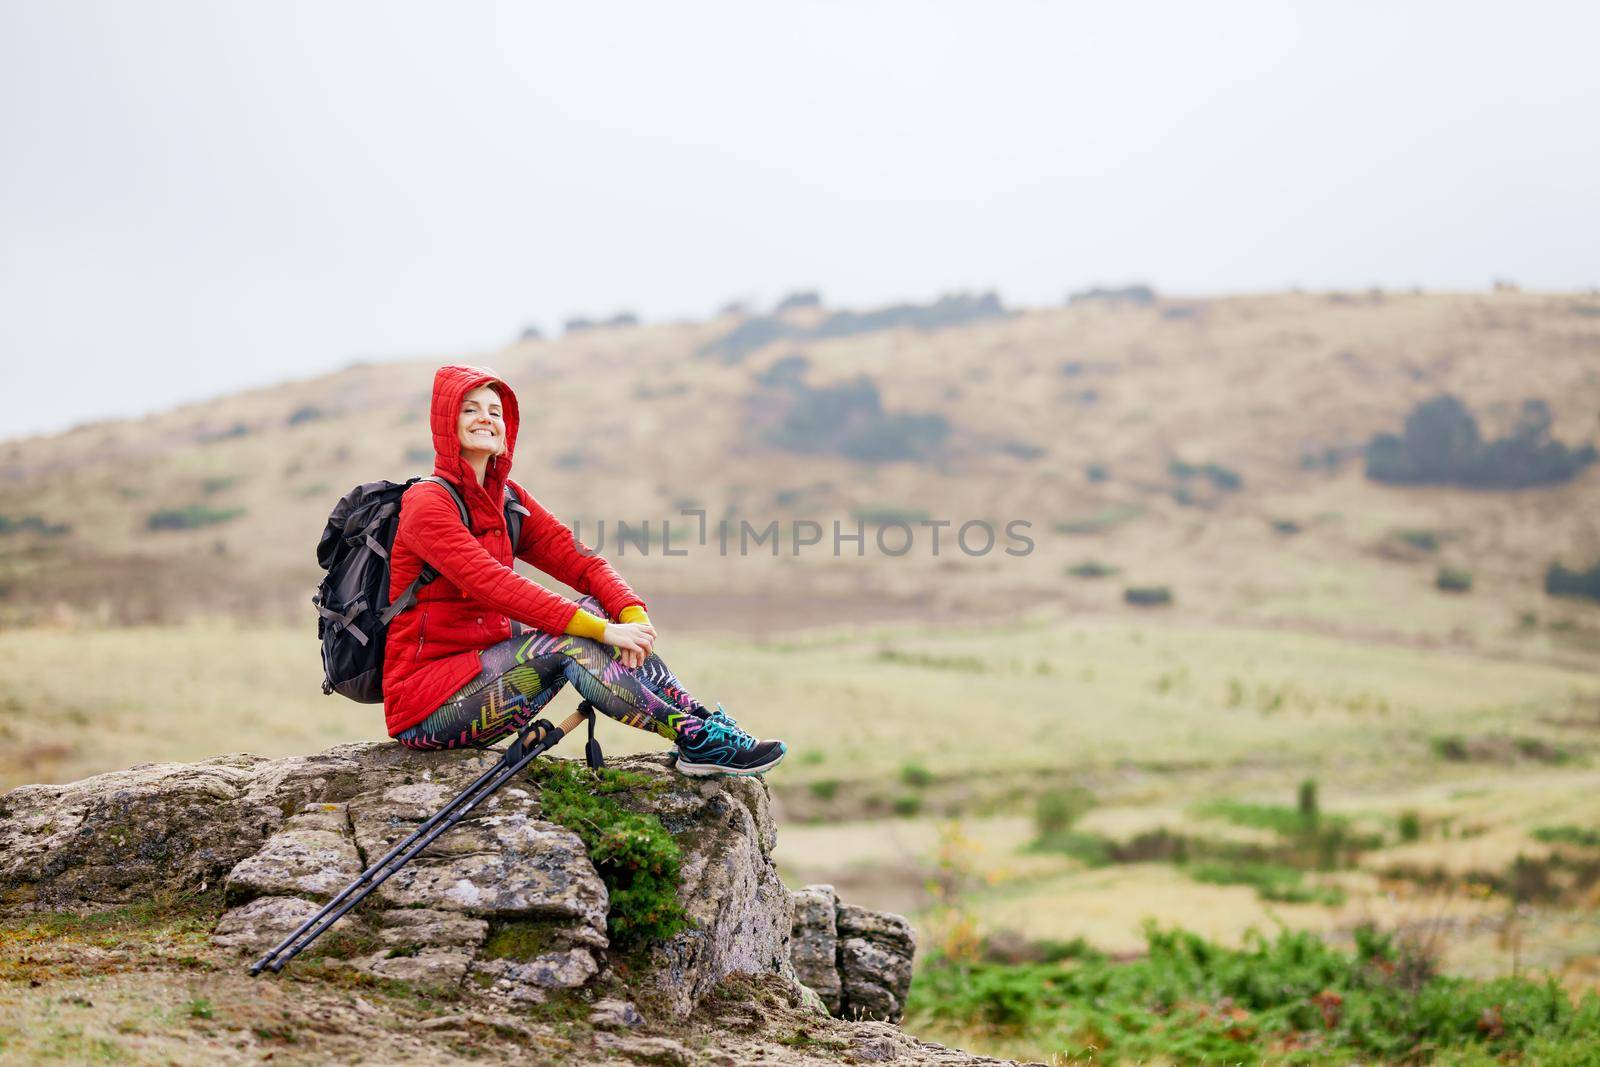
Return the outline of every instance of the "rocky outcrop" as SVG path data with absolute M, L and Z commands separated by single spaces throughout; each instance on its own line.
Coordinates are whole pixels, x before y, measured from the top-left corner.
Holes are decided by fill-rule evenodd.
M 236 754 L 192 765 L 146 765 L 65 785 L 23 787 L 0 798 L 0 909 L 98 912 L 160 895 L 222 891 L 226 907 L 213 940 L 243 957 L 265 951 L 483 771 L 494 756 L 477 753 L 416 753 L 391 744 L 341 746 L 316 756 L 274 760 Z M 523 781 L 502 789 L 382 886 L 310 949 L 380 977 L 437 982 L 470 982 L 507 1003 L 539 1002 L 555 989 L 583 986 L 608 967 L 607 889 L 577 834 L 542 817 L 537 787 Z M 791 901 L 770 858 L 776 835 L 765 785 L 758 779 L 688 779 L 670 770 L 666 756 L 640 756 L 614 764 L 647 780 L 648 787 L 619 797 L 625 805 L 656 814 L 683 850 L 680 900 L 692 923 L 684 932 L 652 948 L 634 991 L 658 1010 L 681 1018 L 727 975 L 770 973 L 790 979 Z
M 308 980 L 290 984 L 246 977 L 246 962 L 287 935 L 372 861 L 481 773 L 496 756 L 477 752 L 419 754 L 391 744 L 341 746 L 316 756 L 275 760 L 237 754 L 192 765 L 150 764 L 65 785 L 28 786 L 0 796 L 0 919 L 27 924 L 33 912 L 92 913 L 169 899 L 177 913 L 216 919 L 203 959 L 174 955 L 161 936 L 142 950 L 131 931 L 115 951 L 38 939 L 28 949 L 39 1018 L 51 1017 L 58 1002 L 88 1003 L 74 976 L 93 953 L 96 967 L 126 968 L 126 982 L 150 981 L 146 997 L 193 996 L 192 966 L 207 969 L 216 1027 L 235 1026 L 242 1048 L 256 1049 L 263 1031 L 246 1025 L 264 1001 L 312 1062 L 444 1062 L 464 1040 L 489 1062 L 791 1064 L 888 1061 L 970 1066 L 997 1062 L 917 1040 L 889 1024 L 903 1013 L 914 943 L 905 919 L 843 905 L 829 886 L 810 886 L 790 897 L 770 860 L 776 837 L 766 785 L 757 779 L 687 779 L 671 770 L 665 755 L 616 761 L 645 785 L 611 795 L 625 807 L 656 815 L 683 852 L 678 896 L 690 928 L 640 954 L 621 956 L 607 938 L 610 891 L 578 835 L 545 817 L 538 784 L 524 780 L 503 789 L 376 891 L 299 959 Z M 313 980 L 346 969 L 418 985 L 419 998 L 352 997 L 348 982 Z M 186 1017 L 178 1001 L 162 1017 Z
M 832 1015 L 842 1018 L 900 1022 L 911 982 L 916 937 L 908 921 L 902 916 L 841 904 L 832 885 L 811 885 L 793 893 L 792 960 L 797 979 L 817 993 Z

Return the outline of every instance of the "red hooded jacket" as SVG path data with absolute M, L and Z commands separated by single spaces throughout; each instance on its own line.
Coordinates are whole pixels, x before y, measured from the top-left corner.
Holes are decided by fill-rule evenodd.
M 564 633 L 579 605 L 513 571 L 513 554 L 584 594 L 594 594 L 612 618 L 631 603 L 646 606 L 607 562 L 576 539 L 572 531 L 509 478 L 519 423 L 518 403 L 511 389 L 490 370 L 450 364 L 437 370 L 429 415 L 435 451 L 434 474 L 453 483 L 469 507 L 470 530 L 444 487 L 422 481 L 404 493 L 392 554 L 389 593 L 391 603 L 415 579 L 426 561 L 440 576 L 419 591 L 417 604 L 396 616 L 388 627 L 383 680 L 387 727 L 391 737 L 420 722 L 480 672 L 480 651 L 511 636 L 510 618 L 551 633 Z M 505 453 L 490 459 L 482 485 L 461 455 L 457 426 L 464 395 L 484 384 L 493 384 L 501 396 L 505 427 Z M 511 546 L 503 514 L 503 487 L 509 484 L 529 514 L 524 518 L 518 545 Z

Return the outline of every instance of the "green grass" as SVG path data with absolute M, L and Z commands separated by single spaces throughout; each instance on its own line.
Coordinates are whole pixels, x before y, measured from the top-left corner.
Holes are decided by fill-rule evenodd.
M 1110 505 L 1087 515 L 1053 523 L 1053 529 L 1058 533 L 1072 535 L 1090 535 L 1108 532 L 1123 524 L 1131 521 L 1143 514 L 1143 508 L 1136 505 Z
M 1359 929 L 1354 953 L 1335 949 L 1309 933 L 1284 931 L 1271 941 L 1257 934 L 1240 949 L 1227 948 L 1183 930 L 1150 927 L 1146 931 L 1147 954 L 1123 964 L 1092 955 L 1063 962 L 1030 964 L 959 963 L 935 959 L 918 974 L 910 995 L 906 1025 L 913 1032 L 954 1040 L 979 1051 L 999 1047 L 1076 1062 L 1212 1064 L 1395 1062 L 1485 1062 L 1493 1058 L 1542 1063 L 1591 1064 L 1592 1034 L 1600 1030 L 1600 997 L 1592 993 L 1575 1002 L 1557 983 L 1516 977 L 1480 982 L 1436 975 L 1430 960 L 1383 935 Z
M 1569 825 L 1537 826 L 1531 833 L 1536 840 L 1547 843 L 1569 844 L 1587 847 L 1600 847 L 1600 828 Z
M 1186 868 L 1191 877 L 1201 883 L 1221 885 L 1244 885 L 1254 888 L 1262 900 L 1290 903 L 1313 903 L 1337 906 L 1345 900 L 1343 891 L 1335 887 L 1308 886 L 1304 884 L 1304 872 L 1297 868 L 1274 863 L 1242 863 L 1202 862 Z

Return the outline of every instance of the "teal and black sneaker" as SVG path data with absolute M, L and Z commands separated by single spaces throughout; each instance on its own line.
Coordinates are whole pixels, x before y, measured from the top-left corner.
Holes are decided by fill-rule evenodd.
M 739 775 L 758 775 L 776 766 L 786 756 L 787 748 L 783 741 L 759 741 L 741 729 L 719 703 L 716 710 L 701 721 L 701 728 L 691 735 L 686 733 L 678 739 L 676 767 L 682 773 L 692 776 Z

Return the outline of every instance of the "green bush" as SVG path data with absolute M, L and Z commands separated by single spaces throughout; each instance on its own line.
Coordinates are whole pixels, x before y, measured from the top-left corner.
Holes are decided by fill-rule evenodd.
M 920 1033 L 932 1024 L 997 1030 L 1028 1037 L 1034 1057 L 1045 1060 L 1055 1050 L 1083 1047 L 1083 1035 L 1093 1035 L 1095 1062 L 1205 1064 L 1400 1062 L 1447 1062 L 1592 1063 L 1593 1034 L 1600 1031 L 1600 995 L 1590 992 L 1574 998 L 1553 978 L 1508 977 L 1485 982 L 1436 974 L 1430 958 L 1371 929 L 1358 929 L 1354 951 L 1337 950 L 1309 932 L 1281 931 L 1274 940 L 1252 933 L 1243 948 L 1231 949 L 1180 929 L 1163 930 L 1151 924 L 1146 929 L 1147 955 L 1120 964 L 1094 954 L 1055 963 L 962 963 L 936 958 L 921 970 L 910 992 L 905 1029 Z
M 1307 779 L 1302 781 L 1298 789 L 1298 795 L 1297 804 L 1299 817 L 1304 825 L 1314 827 L 1318 822 L 1320 815 L 1318 791 L 1318 782 L 1314 779 Z
M 1243 483 L 1240 475 L 1232 469 L 1213 462 L 1207 462 L 1203 464 L 1191 464 L 1174 458 L 1169 464 L 1169 472 L 1176 478 L 1183 480 L 1199 477 L 1209 480 L 1216 490 L 1229 491 L 1240 489 Z
M 818 779 L 809 784 L 808 789 L 814 797 L 824 801 L 831 800 L 837 793 L 841 785 L 840 781 L 836 779 Z
M 1544 587 L 1548 594 L 1555 596 L 1586 598 L 1600 601 L 1600 561 L 1586 570 L 1570 569 L 1558 562 L 1552 562 L 1546 572 Z
M 71 526 L 67 524 L 50 522 L 37 515 L 29 515 L 16 518 L 0 515 L 0 535 L 8 535 L 26 532 L 34 533 L 44 536 L 61 536 L 71 531 Z
M 915 794 L 902 794 L 895 797 L 891 805 L 892 813 L 899 817 L 909 817 L 917 815 L 922 809 L 922 798 Z
M 1397 822 L 1397 830 L 1400 840 L 1408 843 L 1418 841 L 1421 837 L 1421 821 L 1419 815 L 1413 811 L 1401 812 Z
M 1437 551 L 1440 546 L 1440 538 L 1434 531 L 1427 529 L 1398 529 L 1393 532 L 1394 538 L 1421 551 L 1430 552 Z
M 1467 592 L 1472 588 L 1473 580 L 1473 575 L 1471 571 L 1460 567 L 1442 566 L 1437 571 L 1435 581 L 1436 587 L 1442 591 L 1453 592 Z
M 201 505 L 191 505 L 186 507 L 160 510 L 148 515 L 146 522 L 147 529 L 152 531 L 193 529 L 228 522 L 245 513 L 243 508 L 216 509 Z
M 1460 400 L 1450 395 L 1440 395 L 1418 404 L 1407 416 L 1403 434 L 1383 433 L 1372 438 L 1366 449 L 1366 476 L 1372 480 L 1392 484 L 1451 484 L 1480 489 L 1512 489 L 1567 482 L 1600 457 L 1592 442 L 1575 448 L 1549 438 L 1552 420 L 1548 405 L 1542 400 L 1528 399 L 1511 434 L 1488 442 L 1481 438 L 1476 419 Z
M 919 789 L 924 789 L 934 783 L 934 775 L 923 765 L 909 761 L 900 767 L 900 778 L 903 783 L 912 788 Z
M 1082 578 L 1099 578 L 1118 574 L 1119 568 L 1090 559 L 1067 568 L 1066 573 L 1071 576 Z
M 1270 524 L 1274 532 L 1287 536 L 1292 536 L 1302 532 L 1302 527 L 1297 521 L 1286 519 L 1273 519 Z
M 1038 839 L 1044 841 L 1062 836 L 1072 830 L 1076 823 L 1094 807 L 1094 796 L 1088 790 L 1078 787 L 1054 789 L 1040 793 L 1035 799 L 1034 821 Z
M 591 772 L 575 761 L 555 760 L 535 763 L 543 817 L 569 828 L 583 840 L 593 864 L 608 888 L 610 903 L 606 927 L 614 950 L 625 953 L 639 949 L 652 941 L 670 938 L 690 925 L 678 897 L 682 856 L 680 847 L 656 815 L 630 812 L 617 801 L 617 795 L 649 788 L 650 780 L 644 775 L 612 770 Z
M 1173 602 L 1173 596 L 1168 586 L 1140 586 L 1138 587 L 1127 587 L 1124 591 L 1124 601 L 1131 605 L 1146 606 L 1155 606 L 1168 605 Z
M 1541 842 L 1570 844 L 1588 847 L 1600 847 L 1600 828 L 1565 825 L 1536 827 L 1532 832 L 1532 836 Z

